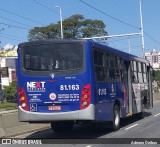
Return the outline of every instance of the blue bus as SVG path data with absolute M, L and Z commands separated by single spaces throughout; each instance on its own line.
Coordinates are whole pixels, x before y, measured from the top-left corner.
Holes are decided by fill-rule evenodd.
M 64 131 L 71 130 L 75 123 L 82 122 L 80 123 L 89 122 L 111 122 L 113 130 L 118 130 L 120 127 L 120 119 L 126 117 L 131 116 L 134 114 L 138 114 L 142 115 L 144 110 L 153 107 L 152 84 L 152 77 L 151 75 L 152 69 L 148 61 L 142 58 L 115 49 L 108 46 L 97 43 L 92 40 L 72 39 L 67 40 L 63 39 L 59 40 L 48 40 L 28 42 L 19 44 L 18 51 L 17 70 L 18 88 L 18 103 L 19 121 L 26 122 L 51 122 L 51 128 L 55 131 Z

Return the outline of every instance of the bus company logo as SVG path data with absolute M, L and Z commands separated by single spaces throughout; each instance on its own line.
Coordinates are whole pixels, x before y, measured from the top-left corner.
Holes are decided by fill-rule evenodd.
M 50 93 L 49 97 L 51 100 L 55 100 L 56 98 L 56 94 L 54 93 Z
M 55 75 L 54 73 L 51 73 L 50 76 L 52 79 L 56 76 Z
M 43 81 L 39 82 L 27 82 L 27 91 L 30 92 L 45 92 L 46 91 L 45 86 L 45 82 Z

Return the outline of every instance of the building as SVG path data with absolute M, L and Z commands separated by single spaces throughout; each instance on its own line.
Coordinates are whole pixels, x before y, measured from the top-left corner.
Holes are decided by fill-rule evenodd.
M 150 63 L 152 66 L 154 70 L 160 70 L 160 52 L 157 52 L 156 49 L 154 49 L 150 52 L 145 53 L 145 59 L 147 59 Z
M 16 50 L 0 50 L 0 62 L 1 76 L 0 89 L 4 89 L 6 86 L 10 86 L 9 85 L 12 81 L 16 81 L 16 66 L 17 52 Z

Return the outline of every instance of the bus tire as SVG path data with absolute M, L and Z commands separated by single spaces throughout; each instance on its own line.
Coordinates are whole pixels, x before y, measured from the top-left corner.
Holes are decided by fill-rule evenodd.
M 115 131 L 119 130 L 120 126 L 120 109 L 118 105 L 116 103 L 113 109 L 113 116 L 112 127 L 113 131 Z
M 51 127 L 53 131 L 58 132 L 71 131 L 73 128 L 74 122 L 72 121 L 54 121 L 56 122 L 51 122 Z

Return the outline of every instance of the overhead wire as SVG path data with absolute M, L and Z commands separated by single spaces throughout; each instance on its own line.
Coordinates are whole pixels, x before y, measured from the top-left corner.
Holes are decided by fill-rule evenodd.
M 138 30 L 142 29 L 138 27 L 130 24 L 121 20 L 110 15 L 95 7 L 86 2 L 82 1 L 84 0 L 79 0 L 79 1 L 88 6 L 89 6 L 89 7 L 94 9 L 102 14 L 103 14 L 119 22 L 124 24 L 133 28 L 140 29 Z M 151 40 L 160 45 L 160 42 L 155 39 L 149 35 L 149 34 L 144 31 L 144 34 L 150 38 Z
M 31 28 L 33 27 L 22 23 L 8 18 L 1 16 L 0 17 L 2 18 L 6 20 L 7 20 L 17 23 L 21 25 L 26 26 L 30 28 Z
M 89 4 L 89 3 L 82 1 L 84 0 L 79 0 L 79 1 L 93 9 L 94 9 L 102 14 L 115 20 L 116 21 L 117 21 L 133 28 L 140 29 L 139 27 L 132 25 L 128 23 L 117 18 L 112 16 L 112 15 L 106 13 L 92 5 Z M 45 25 L 39 22 L 26 17 L 20 15 L 7 10 L 1 9 L 0 10 L 14 15 L 22 18 L 33 22 L 38 24 Z M 59 15 L 59 13 L 55 11 L 43 4 L 38 1 L 34 0 L 31 0 L 34 2 L 42 6 L 43 7 L 44 7 L 52 12 L 53 12 Z M 0 24 L 7 25 L 9 27 L 14 27 L 20 29 L 29 30 L 27 31 L 31 30 L 28 28 L 18 26 L 5 23 L 1 23 L 0 21 Z M 32 27 L 31 26 L 24 24 L 20 22 L 18 22 L 14 20 L 0 16 L 1 18 L 17 23 L 28 27 Z M 160 42 L 155 39 L 149 35 L 149 34 L 144 31 L 144 34 L 147 36 L 156 43 L 160 45 Z
M 139 29 L 140 31 L 140 28 L 136 26 L 130 24 L 121 20 L 110 15 L 95 7 L 86 2 L 82 1 L 84 0 L 79 0 L 79 1 L 88 6 L 103 14 L 119 22 L 124 24 L 133 28 Z
M 41 6 L 51 11 L 52 12 L 53 12 L 59 15 L 59 13 L 53 10 L 47 6 L 43 4 L 36 0 L 32 0 L 32 1 Z M 67 17 L 63 15 L 62 14 L 63 18 L 67 18 Z
M 11 14 L 19 17 L 27 20 L 41 25 L 46 25 L 44 24 L 34 20 L 20 15 L 10 11 L 3 9 L 0 8 L 0 10 Z
M 149 35 L 149 34 L 144 31 L 144 34 L 147 36 L 156 43 L 160 45 L 160 42 L 155 39 Z
M 19 29 L 23 29 L 29 31 L 30 29 L 23 27 L 18 26 L 5 23 L 0 22 L 0 24 L 5 25 L 9 27 L 14 27 Z
M 43 4 L 38 1 L 34 0 L 31 0 L 37 4 L 42 6 L 43 7 L 44 7 L 52 12 L 56 13 L 57 14 L 59 13 L 55 11 L 54 11 L 50 8 Z

